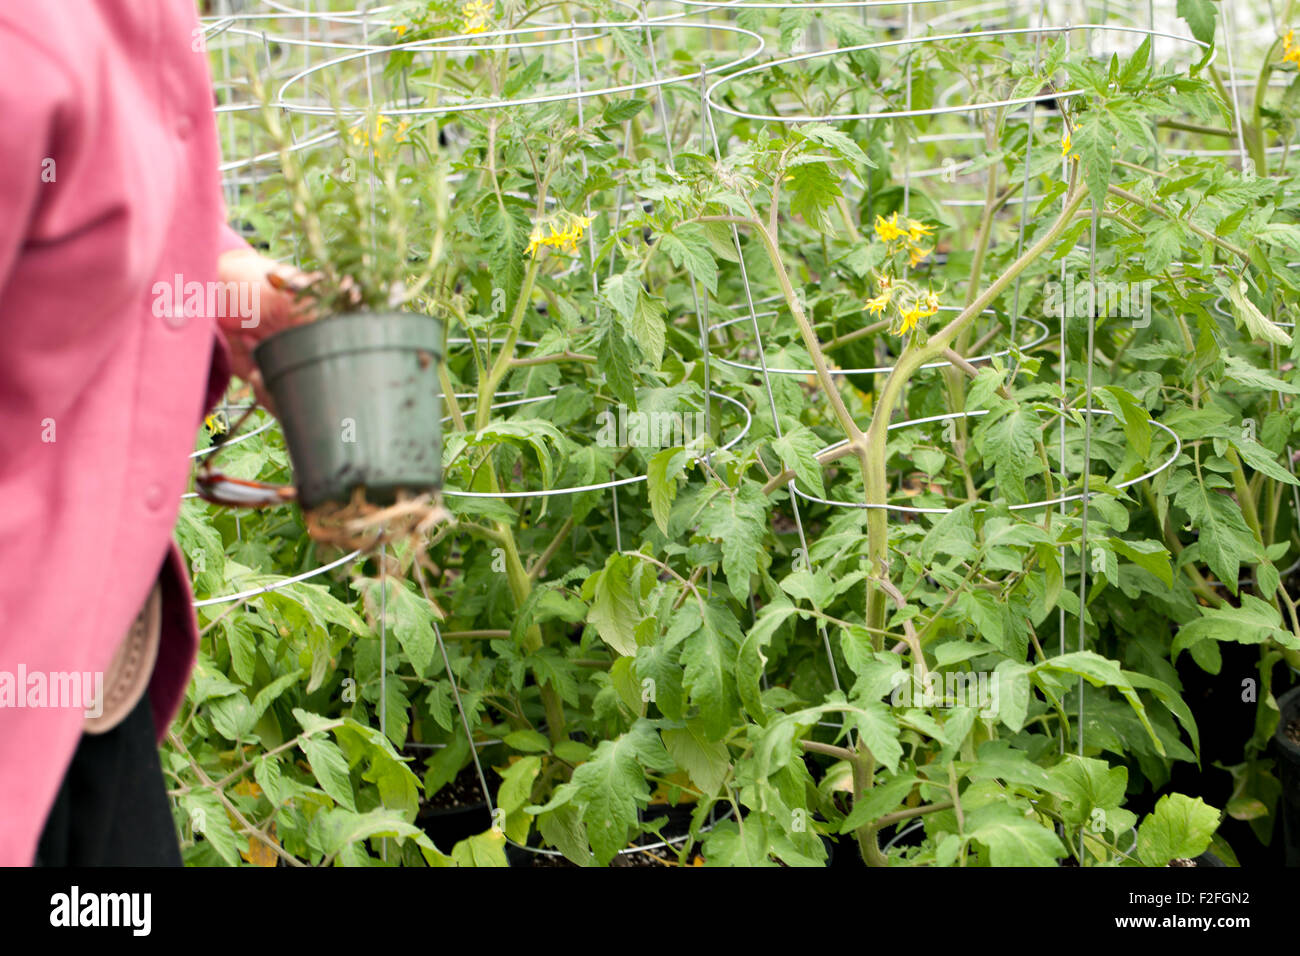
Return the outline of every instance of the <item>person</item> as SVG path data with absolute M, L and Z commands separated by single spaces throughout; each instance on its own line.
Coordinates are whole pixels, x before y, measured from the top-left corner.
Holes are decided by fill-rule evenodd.
M 191 472 L 189 456 L 200 423 L 225 391 L 231 374 L 257 382 L 249 351 L 258 340 L 303 318 L 291 297 L 267 281 L 268 272 L 286 270 L 253 250 L 226 225 L 210 75 L 193 3 L 186 0 L 57 0 L 0 6 L 0 488 L 0 865 L 178 864 L 181 856 L 157 749 L 183 701 L 199 641 L 187 571 L 171 533 Z M 248 292 L 256 311 L 176 306 L 175 289 L 195 283 Z

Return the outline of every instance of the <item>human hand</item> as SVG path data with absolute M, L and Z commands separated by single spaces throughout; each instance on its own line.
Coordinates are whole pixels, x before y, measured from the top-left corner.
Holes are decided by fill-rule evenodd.
M 252 316 L 230 315 L 217 317 L 230 349 L 232 373 L 252 385 L 260 404 L 275 413 L 269 396 L 252 357 L 252 350 L 259 341 L 284 329 L 310 320 L 315 316 L 311 303 L 296 296 L 291 288 L 305 284 L 309 276 L 295 267 L 266 257 L 250 248 L 229 250 L 219 256 L 218 273 L 220 282 L 240 284 L 241 300 L 255 303 Z M 241 294 L 247 283 L 253 294 L 245 298 Z

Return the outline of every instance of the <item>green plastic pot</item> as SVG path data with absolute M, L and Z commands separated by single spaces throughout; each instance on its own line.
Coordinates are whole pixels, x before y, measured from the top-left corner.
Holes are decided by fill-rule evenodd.
M 328 502 L 348 503 L 355 488 L 363 487 L 369 503 L 392 504 L 400 490 L 417 494 L 438 488 L 441 478 L 441 409 L 438 364 L 442 356 L 443 331 L 441 321 L 422 314 L 358 312 L 323 319 L 281 331 L 259 343 L 252 354 L 278 412 L 293 466 L 299 502 L 306 510 Z

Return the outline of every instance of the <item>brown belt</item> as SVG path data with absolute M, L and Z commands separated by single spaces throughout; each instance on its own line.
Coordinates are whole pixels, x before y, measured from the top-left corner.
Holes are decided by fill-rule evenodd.
M 97 717 L 87 716 L 83 729 L 86 734 L 102 734 L 114 728 L 132 711 L 147 689 L 157 657 L 160 640 L 161 620 L 161 586 L 157 581 L 136 618 L 132 623 L 104 675 L 102 711 Z

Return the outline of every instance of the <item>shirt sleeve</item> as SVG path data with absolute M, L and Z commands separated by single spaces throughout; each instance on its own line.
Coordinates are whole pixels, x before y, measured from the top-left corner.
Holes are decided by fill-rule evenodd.
M 73 101 L 71 80 L 32 39 L 15 31 L 9 24 L 0 21 L 0 327 L 21 317 L 6 315 L 3 306 L 5 292 L 41 204 L 43 191 L 58 189 L 58 138 L 59 116 L 62 105 Z

